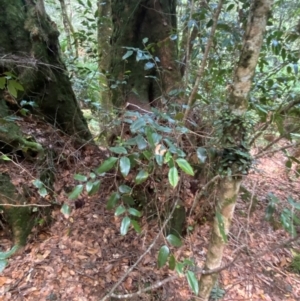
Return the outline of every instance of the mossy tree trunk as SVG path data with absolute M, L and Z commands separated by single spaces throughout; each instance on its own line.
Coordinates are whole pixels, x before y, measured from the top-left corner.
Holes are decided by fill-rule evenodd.
M 120 107 L 128 103 L 136 105 L 144 109 L 149 110 L 151 106 L 161 107 L 164 100 L 167 100 L 168 94 L 172 89 L 176 89 L 180 84 L 181 78 L 179 70 L 179 64 L 175 61 L 177 60 L 176 9 L 176 0 L 144 0 L 140 1 L 130 0 L 111 0 L 112 10 L 113 30 L 111 41 L 112 45 L 111 66 L 111 79 L 110 86 L 112 89 L 112 101 L 114 105 Z M 133 51 L 131 55 L 123 59 L 122 58 L 126 53 L 130 55 L 130 51 Z
M 20 109 L 24 103 L 33 103 L 38 106 L 31 113 L 39 115 L 68 134 L 74 136 L 75 140 L 80 143 L 89 141 L 91 136 L 72 89 L 66 68 L 60 57 L 60 49 L 58 40 L 59 32 L 45 11 L 43 0 L 32 1 L 28 0 L 0 0 L 0 27 L 5 29 L 0 34 L 0 163 L 5 164 L 4 160 L 8 160 L 4 153 L 11 154 L 17 151 L 22 152 L 25 158 L 29 149 L 35 153 L 35 170 L 43 161 L 43 169 L 48 170 L 46 157 L 47 146 L 27 139 L 22 135 L 22 131 L 16 123 L 12 122 L 9 116 Z M 0 173 L 0 206 L 8 217 L 8 221 L 13 230 L 14 242 L 17 246 L 24 244 L 32 226 L 32 211 L 25 193 L 20 193 L 20 187 L 14 187 L 8 168 L 6 173 Z M 23 191 L 30 190 L 30 185 L 24 184 Z M 14 166 L 21 166 L 21 162 L 16 162 Z M 49 184 L 49 179 L 45 179 L 45 186 Z M 9 160 L 15 160 L 12 155 Z
M 233 83 L 228 98 L 228 108 L 223 113 L 224 120 L 222 145 L 223 147 L 223 156 L 221 162 L 224 173 L 230 168 L 231 174 L 222 177 L 219 184 L 217 211 L 214 221 L 211 240 L 204 269 L 207 271 L 219 268 L 221 266 L 223 251 L 226 245 L 226 240 L 224 236 L 228 234 L 242 180 L 242 175 L 247 173 L 251 160 L 247 144 L 247 120 L 248 98 L 252 82 L 259 56 L 267 21 L 272 5 L 272 0 L 254 0 L 250 9 L 247 27 L 244 36 L 244 40 L 239 62 L 235 71 Z M 217 273 L 202 275 L 200 281 L 200 295 L 201 300 L 208 300 L 212 289 L 217 279 Z M 248 157 L 248 162 L 244 159 Z
M 35 102 L 38 106 L 39 113 L 46 117 L 47 120 L 60 127 L 69 134 L 74 135 L 84 140 L 91 138 L 90 134 L 77 102 L 71 86 L 65 66 L 60 57 L 60 49 L 58 39 L 59 33 L 54 22 L 51 21 L 49 17 L 45 12 L 42 0 L 36 2 L 28 0 L 2 0 L 0 3 L 0 26 L 5 29 L 0 36 L 0 76 L 4 76 L 5 72 L 9 71 L 16 77 L 16 81 L 23 86 L 24 91 L 19 90 L 14 95 L 5 89 L 0 90 L 0 102 L 7 102 L 14 102 L 19 105 L 22 100 Z

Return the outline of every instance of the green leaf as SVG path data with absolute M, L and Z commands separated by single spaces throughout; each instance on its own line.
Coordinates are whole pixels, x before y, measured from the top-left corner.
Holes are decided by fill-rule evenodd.
M 192 271 L 187 271 L 187 274 L 186 275 L 188 283 L 190 287 L 195 295 L 198 295 L 199 291 L 199 288 L 198 281 L 195 275 Z
M 4 77 L 0 77 L 0 89 L 4 89 L 5 88 L 6 78 Z
M 184 264 L 180 262 L 177 262 L 175 266 L 175 269 L 178 274 L 183 274 Z
M 118 160 L 118 158 L 114 157 L 110 157 L 110 158 L 104 161 L 95 171 L 97 174 L 101 174 L 108 171 L 113 168 L 116 163 Z
M 111 209 L 115 206 L 117 202 L 120 198 L 120 194 L 116 192 L 115 192 L 111 194 L 108 200 L 106 207 L 107 209 Z
M 121 174 L 125 177 L 127 176 L 130 170 L 130 166 L 131 167 L 129 158 L 125 157 L 122 157 L 120 160 L 120 170 Z
M 120 192 L 120 193 L 124 194 L 127 193 L 131 193 L 131 189 L 132 190 L 129 186 L 122 184 L 124 185 L 119 186 L 119 188 L 118 188 Z
M 17 96 L 17 91 L 14 86 L 12 82 L 11 81 L 10 79 L 7 84 L 7 88 L 9 93 L 14 97 L 16 98 Z
M 144 37 L 146 38 L 143 38 L 142 42 L 144 43 L 142 44 L 146 44 L 149 40 L 148 37 Z
M 37 188 L 41 188 L 44 187 L 44 183 L 38 179 L 37 179 L 33 181 L 33 185 Z
M 171 167 L 168 173 L 169 184 L 170 182 L 171 186 L 175 188 L 177 185 L 179 180 L 178 171 L 176 167 Z
M 176 247 L 178 247 L 182 246 L 182 243 L 180 239 L 176 236 L 172 234 L 169 234 L 166 238 L 168 242 L 172 245 Z
M 122 205 L 121 205 L 117 207 L 115 211 L 115 216 L 118 216 L 126 212 L 126 208 Z
M 136 142 L 139 150 L 141 150 L 145 149 L 148 145 L 147 141 L 140 135 L 139 134 L 136 138 Z
M 133 198 L 129 195 L 128 194 L 124 194 L 123 196 L 122 194 L 122 199 L 124 203 L 131 206 L 135 204 L 135 202 Z
M 83 175 L 79 174 L 75 174 L 74 177 L 75 180 L 82 181 L 87 181 L 87 177 Z
M 174 270 L 176 265 L 176 260 L 173 254 L 169 257 L 169 268 L 172 270 Z
M 146 123 L 145 119 L 142 117 L 139 118 L 131 124 L 130 129 L 133 133 L 136 133 L 140 128 L 145 127 Z
M 158 258 L 158 266 L 159 268 L 163 267 L 166 263 L 167 262 L 170 251 L 169 248 L 165 245 L 161 247 L 159 251 Z
M 178 158 L 177 160 L 176 158 L 176 162 L 181 169 L 187 174 L 193 176 L 194 176 L 194 172 L 192 167 L 191 166 L 187 161 L 188 160 L 186 160 L 182 158 Z
M 221 235 L 225 243 L 227 243 L 227 237 L 225 231 L 225 227 L 222 214 L 218 211 L 216 211 L 216 215 L 218 223 L 218 227 Z
M 144 182 L 149 177 L 149 173 L 148 172 L 144 170 L 140 170 L 135 179 L 135 183 L 138 184 L 140 184 Z
M 161 166 L 162 166 L 164 161 L 164 157 L 162 155 L 156 154 L 155 157 L 155 159 L 158 165 Z
M 115 147 L 111 147 L 108 149 L 112 152 L 113 152 L 117 154 L 126 154 L 128 153 L 125 147 L 119 146 Z
M 121 235 L 126 235 L 128 231 L 129 227 L 131 223 L 131 219 L 130 218 L 126 216 L 127 217 L 124 217 L 121 223 L 120 231 Z
M 93 182 L 89 181 L 86 184 L 86 190 L 88 194 L 88 195 L 92 195 L 98 192 L 100 187 L 100 182 L 101 184 L 100 180 L 98 180 Z
M 128 211 L 128 213 L 132 215 L 137 217 L 141 217 L 142 215 L 142 213 L 134 208 L 129 208 Z
M 20 91 L 24 91 L 24 90 L 23 86 L 17 81 L 15 80 L 11 80 L 9 81 L 11 85 L 13 85 L 15 89 Z
M 69 218 L 71 211 L 71 209 L 69 205 L 65 203 L 64 203 L 60 210 L 62 214 L 63 214 L 65 218 Z
M 141 233 L 141 229 L 139 223 L 137 221 L 133 220 L 131 220 L 131 223 L 135 231 L 140 234 Z
M 41 197 L 44 197 L 48 195 L 48 191 L 47 190 L 45 187 L 42 187 L 38 189 L 38 192 Z
M 11 161 L 11 159 L 7 156 L 3 154 L 4 155 L 0 156 L 0 160 L 1 159 L 5 161 Z
M 0 259 L 0 273 L 2 273 L 5 268 L 8 264 L 8 261 L 4 259 Z
M 77 199 L 79 195 L 80 195 L 83 190 L 83 185 L 81 184 L 79 185 L 77 185 L 73 190 L 70 194 L 69 192 L 68 198 L 72 200 Z
M 148 70 L 152 69 L 155 65 L 153 62 L 147 62 L 144 66 L 144 70 Z
M 205 148 L 201 147 L 200 147 L 198 148 L 197 149 L 197 156 L 199 160 L 201 163 L 205 163 L 205 162 L 207 158 L 207 152 Z
M 131 50 L 129 50 L 123 55 L 122 60 L 124 60 L 131 56 L 133 53 L 133 51 Z
M 4 252 L 0 252 L 0 260 L 3 260 L 8 258 L 14 254 L 20 247 L 19 245 L 14 245 L 11 249 L 11 250 Z

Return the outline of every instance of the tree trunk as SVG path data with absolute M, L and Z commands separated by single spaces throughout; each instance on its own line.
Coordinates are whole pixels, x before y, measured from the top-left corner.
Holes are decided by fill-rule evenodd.
M 101 104 L 105 110 L 110 111 L 111 109 L 111 97 L 107 78 L 107 74 L 109 70 L 111 45 L 110 46 L 111 30 L 112 26 L 111 13 L 111 5 L 110 0 L 103 2 L 102 0 L 98 0 L 98 23 L 97 27 L 98 33 L 97 32 L 98 48 L 98 56 L 99 54 L 98 66 L 100 74 L 100 86 L 103 87 L 103 91 L 101 91 Z
M 59 126 L 67 133 L 78 137 L 85 141 L 91 138 L 90 134 L 73 92 L 67 73 L 66 68 L 60 57 L 60 49 L 58 41 L 59 33 L 54 22 L 46 15 L 41 1 L 37 1 L 38 6 L 29 1 L 15 0 L 17 1 L 2 0 L 0 4 L 0 23 L 2 27 L 7 29 L 0 35 L 0 75 L 3 75 L 6 71 L 11 71 L 17 83 L 24 88 L 18 90 L 12 95 L 11 91 L 4 90 L 0 90 L 0 101 L 5 102 L 10 102 L 9 98 L 14 98 L 15 105 L 19 105 L 24 100 L 32 102 L 38 105 L 39 112 L 51 123 Z M 14 83 L 10 81 L 10 87 Z
M 152 0 L 143 0 L 138 2 L 134 0 L 112 0 L 112 13 L 113 25 L 111 65 L 110 63 L 111 75 L 112 101 L 114 105 L 121 107 L 128 103 L 134 104 L 144 109 L 149 110 L 151 106 L 161 107 L 171 90 L 178 88 L 181 78 L 179 70 L 180 66 L 176 63 L 177 55 L 176 14 L 176 0 L 164 0 L 160 1 Z
M 88 129 L 72 89 L 65 66 L 61 60 L 58 39 L 59 33 L 55 25 L 46 14 L 43 1 L 39 0 L 35 2 L 30 0 L 1 0 L 0 5 L 0 26 L 5 29 L 0 36 L 0 160 L 1 164 L 14 167 L 3 169 L 7 171 L 0 174 L 0 202 L 13 232 L 14 240 L 16 247 L 24 244 L 33 224 L 34 215 L 30 203 L 30 198 L 26 199 L 32 187 L 30 182 L 14 188 L 12 176 L 16 176 L 18 168 L 22 169 L 21 162 L 12 163 L 15 157 L 7 155 L 19 152 L 24 158 L 29 152 L 34 154 L 33 161 L 35 165 L 33 170 L 42 170 L 38 176 L 43 185 L 48 188 L 53 181 L 53 166 L 47 156 L 51 151 L 47 152 L 47 144 L 42 145 L 32 140 L 35 134 L 33 131 L 31 139 L 27 139 L 11 115 L 15 111 L 20 111 L 25 103 L 29 110 L 29 104 L 34 104 L 38 107 L 31 112 L 41 116 L 70 135 L 74 136 L 78 142 L 86 142 L 92 138 Z
M 247 140 L 246 140 L 248 128 L 242 124 L 247 120 L 245 114 L 249 105 L 247 101 L 251 86 L 252 80 L 258 60 L 269 13 L 272 5 L 272 0 L 254 0 L 249 15 L 247 28 L 245 32 L 243 46 L 239 62 L 235 72 L 233 84 L 228 99 L 229 110 L 224 113 L 228 125 L 228 117 L 231 121 L 228 126 L 223 126 L 223 139 L 222 144 L 224 148 L 222 160 L 224 171 L 230 169 L 232 174 L 225 176 L 220 180 L 218 196 L 217 213 L 214 222 L 211 240 L 204 269 L 207 271 L 220 267 L 224 249 L 226 245 L 226 236 L 228 233 L 233 216 L 243 174 L 248 170 L 251 159 L 247 147 Z M 217 274 L 211 274 L 209 275 L 202 275 L 200 281 L 200 294 L 201 300 L 208 300 L 212 289 L 217 278 Z M 249 162 L 245 165 L 240 162 L 244 161 L 248 154 Z M 230 160 L 226 159 L 226 154 L 230 155 Z M 236 160 L 231 159 L 234 153 Z

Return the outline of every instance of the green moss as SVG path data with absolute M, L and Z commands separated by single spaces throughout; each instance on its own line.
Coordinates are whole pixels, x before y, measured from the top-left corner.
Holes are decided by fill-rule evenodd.
M 32 216 L 30 207 L 19 207 L 3 206 L 4 213 L 8 221 L 13 233 L 13 239 L 15 244 L 20 246 L 25 245 L 27 237 L 31 230 L 34 224 L 34 220 Z M 1 203 L 11 204 L 15 205 L 27 203 L 22 195 L 18 194 L 14 186 L 11 182 L 9 176 L 5 174 L 0 174 L 0 189 L 2 197 L 1 199 Z

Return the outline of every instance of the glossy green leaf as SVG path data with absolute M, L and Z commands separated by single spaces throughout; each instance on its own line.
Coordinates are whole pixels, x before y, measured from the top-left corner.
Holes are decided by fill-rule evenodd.
M 170 252 L 169 248 L 165 245 L 161 247 L 158 254 L 158 266 L 159 268 L 163 267 L 166 263 L 168 259 L 168 257 L 170 253 Z
M 148 172 L 144 170 L 140 170 L 135 179 L 135 183 L 138 184 L 140 184 L 147 180 L 148 176 L 149 178 L 149 174 Z
M 168 242 L 172 245 L 176 247 L 178 247 L 182 246 L 182 243 L 180 239 L 176 236 L 172 234 L 169 234 L 166 238 Z
M 37 179 L 33 181 L 33 185 L 37 188 L 41 188 L 44 187 L 44 183 L 38 179 Z
M 178 274 L 183 274 L 184 270 L 184 264 L 180 262 L 177 262 L 175 265 L 175 269 Z
M 122 157 L 120 160 L 120 170 L 121 174 L 125 177 L 129 174 L 130 168 L 131 166 L 130 161 L 128 157 Z
M 11 81 L 10 79 L 7 84 L 7 88 L 9 93 L 14 97 L 17 98 L 17 91 L 12 82 Z
M 144 70 L 149 70 L 155 67 L 155 64 L 152 62 L 147 62 L 144 66 Z
M 188 270 L 186 275 L 188 283 L 194 294 L 197 295 L 199 294 L 199 288 L 198 281 L 195 275 L 192 271 Z
M 62 214 L 63 214 L 65 218 L 69 218 L 69 217 L 71 213 L 71 209 L 69 205 L 65 203 L 64 203 L 60 210 Z
M 69 192 L 68 198 L 72 200 L 77 199 L 83 190 L 83 185 L 81 184 L 79 185 L 77 185 L 73 190 L 70 194 Z
M 110 158 L 106 160 L 95 170 L 97 174 L 101 174 L 108 171 L 113 168 L 116 163 L 118 160 L 118 158 L 114 157 L 110 157 Z
M 119 146 L 115 147 L 111 147 L 108 149 L 112 152 L 113 152 L 117 154 L 126 154 L 128 153 L 125 147 Z
M 1 159 L 4 161 L 11 161 L 11 159 L 7 156 L 3 154 L 3 155 L 0 156 L 0 160 Z
M 137 217 L 141 217 L 142 215 L 142 213 L 134 208 L 129 208 L 128 211 L 129 214 Z
M 48 195 L 48 191 L 47 190 L 44 186 L 38 189 L 39 196 L 40 195 L 41 197 L 45 197 Z
M 225 227 L 222 214 L 218 211 L 217 210 L 216 215 L 218 223 L 218 227 L 221 235 L 225 243 L 227 243 L 228 239 L 227 241 L 227 236 L 225 232 Z
M 122 185 L 120 185 L 119 188 L 120 193 L 124 194 L 127 193 L 131 193 L 131 191 L 132 189 L 128 186 L 124 184 Z
M 170 183 L 172 187 L 176 187 L 178 183 L 179 180 L 178 171 L 176 167 L 172 167 L 172 169 L 171 167 L 168 173 L 168 177 L 169 183 Z
M 127 217 L 124 217 L 121 223 L 120 231 L 121 235 L 126 235 L 128 231 L 129 227 L 131 223 L 131 219 L 130 218 L 126 216 Z
M 120 198 L 120 194 L 116 192 L 115 192 L 111 194 L 107 202 L 106 208 L 109 209 L 110 209 L 114 208 Z
M 134 220 L 131 220 L 131 223 L 135 231 L 140 234 L 142 232 L 141 229 L 141 228 L 138 222 Z
M 198 147 L 196 153 L 197 151 L 197 156 L 198 158 L 201 163 L 205 163 L 205 162 L 207 158 L 207 152 L 205 148 L 201 147 Z
M 162 155 L 156 154 L 155 157 L 155 159 L 158 165 L 161 166 L 163 165 L 164 161 L 164 157 Z
M 145 119 L 142 117 L 139 118 L 131 124 L 130 129 L 133 133 L 135 133 L 140 129 L 143 127 L 145 127 L 146 123 Z
M 136 142 L 138 146 L 138 149 L 141 150 L 145 149 L 148 145 L 147 141 L 140 135 L 139 134 L 136 138 Z
M 129 50 L 123 55 L 122 60 L 124 60 L 130 57 L 133 53 L 133 51 L 131 50 Z
M 149 40 L 148 37 L 144 37 L 146 38 L 143 38 L 142 42 L 144 43 L 142 44 L 146 44 Z
M 176 162 L 181 169 L 187 174 L 193 176 L 194 176 L 194 172 L 192 167 L 191 166 L 187 161 L 188 160 L 186 160 L 182 158 L 178 158 L 177 160 L 176 158 Z
M 86 190 L 88 194 L 88 195 L 92 195 L 98 192 L 100 187 L 100 180 L 97 180 L 93 182 L 92 181 L 88 181 L 86 184 Z
M 118 216 L 126 212 L 126 208 L 122 205 L 121 205 L 117 207 L 115 211 L 115 216 Z
M 21 247 L 19 245 L 15 245 L 8 251 L 4 252 L 0 252 L 0 260 L 8 259 L 10 257 Z
M 74 177 L 75 180 L 82 181 L 87 181 L 87 177 L 83 175 L 79 174 L 75 174 Z
M 169 257 L 169 263 L 168 261 L 169 265 L 169 268 L 172 270 L 174 270 L 176 265 L 176 260 L 173 254 Z

